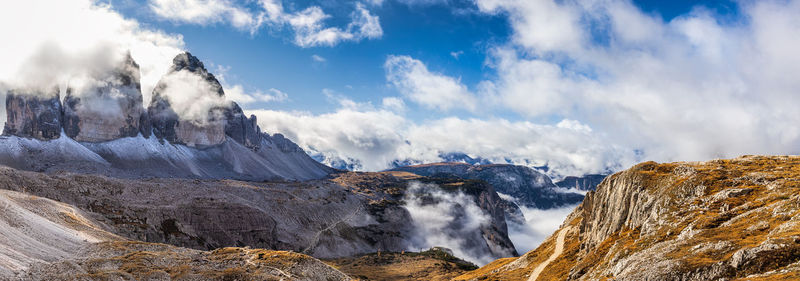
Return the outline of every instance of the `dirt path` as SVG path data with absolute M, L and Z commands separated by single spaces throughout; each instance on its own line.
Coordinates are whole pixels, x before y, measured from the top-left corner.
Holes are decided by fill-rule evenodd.
M 547 260 L 537 266 L 531 274 L 528 281 L 536 281 L 539 276 L 547 266 L 559 256 L 562 254 L 564 246 L 564 242 L 566 234 L 572 227 L 566 227 L 559 231 L 556 241 L 555 250 Z

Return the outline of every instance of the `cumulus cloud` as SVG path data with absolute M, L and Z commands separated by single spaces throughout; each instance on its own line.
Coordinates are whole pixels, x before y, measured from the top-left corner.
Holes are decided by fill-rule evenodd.
M 228 79 L 228 74 L 230 70 L 230 67 L 221 66 L 217 66 L 215 76 L 223 87 L 225 92 L 225 96 L 228 101 L 236 102 L 244 108 L 248 108 L 249 105 L 262 102 L 264 103 L 269 102 L 282 102 L 288 100 L 288 94 L 275 88 L 271 88 L 265 91 L 259 90 L 259 89 L 252 91 L 246 91 L 242 85 L 229 83 Z
M 407 56 L 393 56 L 388 57 L 384 65 L 387 81 L 397 88 L 406 97 L 419 104 L 429 108 L 435 108 L 441 110 L 449 110 L 455 108 L 464 108 L 470 110 L 475 110 L 477 105 L 477 99 L 459 80 L 446 75 L 430 71 L 425 64 L 418 60 Z
M 177 22 L 197 24 L 203 25 L 222 22 L 228 22 L 235 27 L 241 29 L 247 29 L 254 33 L 260 23 L 256 16 L 252 15 L 249 11 L 243 8 L 235 6 L 231 1 L 221 0 L 151 0 L 149 5 L 151 9 L 157 16 Z
M 351 22 L 344 27 L 330 27 L 324 22 L 332 17 L 327 14 L 318 6 L 311 6 L 299 11 L 290 12 L 285 10 L 281 0 L 260 0 L 258 9 L 252 9 L 234 2 L 225 0 L 150 0 L 150 9 L 159 17 L 173 22 L 204 25 L 216 23 L 229 23 L 234 27 L 254 33 L 264 25 L 278 29 L 288 25 L 294 34 L 293 42 L 300 47 L 332 46 L 345 41 L 356 41 L 379 38 L 384 34 L 379 21 L 379 17 L 374 15 L 360 2 L 355 3 L 355 10 L 350 14 Z
M 711 10 L 698 7 L 691 12 L 666 21 L 656 15 L 645 13 L 629 1 L 558 1 L 476 0 L 477 7 L 484 13 L 508 16 L 513 33 L 508 44 L 497 46 L 490 52 L 490 66 L 496 70 L 497 78 L 483 82 L 490 98 L 497 107 L 510 109 L 529 119 L 553 118 L 577 120 L 610 137 L 609 142 L 640 152 L 643 158 L 661 161 L 706 159 L 720 157 L 732 157 L 742 154 L 783 154 L 800 152 L 800 111 L 795 110 L 800 101 L 800 82 L 792 73 L 800 73 L 800 52 L 792 51 L 800 48 L 800 1 L 765 1 L 739 2 L 740 15 L 733 18 L 717 15 Z
M 541 125 L 525 121 L 511 121 L 499 118 L 484 120 L 473 118 L 464 119 L 452 117 L 414 122 L 405 117 L 402 112 L 392 110 L 392 101 L 385 100 L 381 108 L 342 98 L 339 109 L 334 112 L 316 115 L 306 112 L 291 112 L 268 110 L 252 110 L 248 112 L 257 115 L 260 127 L 270 133 L 281 132 L 312 154 L 320 156 L 331 164 L 342 161 L 350 162 L 356 169 L 373 171 L 390 168 L 397 161 L 409 160 L 413 162 L 436 162 L 444 160 L 440 157 L 443 153 L 459 152 L 479 156 L 498 163 L 510 163 L 531 166 L 548 166 L 550 175 L 554 177 L 606 172 L 622 168 L 635 162 L 637 157 L 633 152 L 609 143 L 603 134 L 594 132 L 589 126 L 573 120 L 564 120 L 555 125 Z
M 74 89 L 74 94 L 81 94 L 82 89 L 89 89 L 98 83 L 97 78 L 105 78 L 111 69 L 118 66 L 128 50 L 140 66 L 142 87 L 145 102 L 148 102 L 153 88 L 162 75 L 167 71 L 173 57 L 184 48 L 182 37 L 142 27 L 138 22 L 125 18 L 113 11 L 109 5 L 98 3 L 88 0 L 74 0 L 54 1 L 32 0 L 4 4 L 4 8 L 0 10 L 0 35 L 6 43 L 0 57 L 0 84 L 5 84 L 4 89 L 60 86 L 64 88 L 68 86 Z M 24 32 L 19 28 L 24 24 Z M 0 118 L 5 119 L 4 112 Z
M 455 256 L 480 265 L 484 265 L 496 259 L 487 251 L 482 251 L 483 247 L 477 247 L 473 245 L 479 240 L 485 245 L 484 239 L 481 234 L 481 228 L 488 226 L 491 222 L 491 218 L 478 207 L 471 197 L 461 192 L 453 193 L 444 192 L 439 186 L 432 184 L 425 184 L 417 182 L 410 182 L 403 200 L 403 206 L 410 214 L 416 233 L 414 240 L 415 251 L 425 250 L 434 247 L 445 247 L 451 249 Z

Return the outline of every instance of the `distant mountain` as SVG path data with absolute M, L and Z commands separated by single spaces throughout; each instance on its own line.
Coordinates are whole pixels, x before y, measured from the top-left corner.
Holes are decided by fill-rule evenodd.
M 585 191 L 595 190 L 596 186 L 600 184 L 607 176 L 607 175 L 591 174 L 580 177 L 572 176 L 565 177 L 563 180 L 555 183 L 556 186 L 563 188 L 580 190 Z
M 556 185 L 545 175 L 533 169 L 523 166 L 503 164 L 473 165 L 462 163 L 435 163 L 392 168 L 391 171 L 404 171 L 423 176 L 438 178 L 454 178 L 483 180 L 489 183 L 500 193 L 516 198 L 518 204 L 533 208 L 546 209 L 572 204 L 577 204 L 583 200 L 583 195 L 574 193 L 567 193 L 556 190 Z
M 168 72 L 155 87 L 150 104 L 145 109 L 141 92 L 139 67 L 128 54 L 116 69 L 98 78 L 98 84 L 78 94 L 68 88 L 62 104 L 59 88 L 53 87 L 48 90 L 16 89 L 9 92 L 6 98 L 7 119 L 3 132 L 4 138 L 0 143 L 0 164 L 22 169 L 38 171 L 67 171 L 97 173 L 120 177 L 231 178 L 249 180 L 283 179 L 290 180 L 306 180 L 324 177 L 334 170 L 311 158 L 294 143 L 279 134 L 271 135 L 261 132 L 255 116 L 247 117 L 235 102 L 225 101 L 223 88 L 217 79 L 206 69 L 201 61 L 187 52 L 176 56 Z M 176 90 L 216 102 L 204 112 L 196 112 L 188 118 L 175 109 L 174 102 L 166 92 Z M 174 76 L 194 78 L 197 83 L 179 83 Z

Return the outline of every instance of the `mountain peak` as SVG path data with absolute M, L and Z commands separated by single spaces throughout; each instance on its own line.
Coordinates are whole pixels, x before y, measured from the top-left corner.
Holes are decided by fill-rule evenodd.
M 203 62 L 189 52 L 189 51 L 178 54 L 173 60 L 173 64 L 172 68 L 174 71 L 178 71 L 186 69 L 191 72 L 196 72 L 199 70 L 203 72 L 208 72 L 204 66 Z

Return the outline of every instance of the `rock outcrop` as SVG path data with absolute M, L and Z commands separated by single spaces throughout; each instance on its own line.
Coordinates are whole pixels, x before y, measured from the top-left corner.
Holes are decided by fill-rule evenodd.
M 556 247 L 564 250 L 542 270 L 539 280 L 737 280 L 796 280 L 800 275 L 800 199 L 796 191 L 800 186 L 800 156 L 781 156 L 771 157 L 747 156 L 737 159 L 702 162 L 660 164 L 653 162 L 642 163 L 628 170 L 612 175 L 600 184 L 595 192 L 589 192 L 583 202 L 565 221 L 561 228 L 536 249 L 516 259 L 499 260 L 459 279 L 526 279 L 539 264 L 544 264 Z
M 7 120 L 4 126 L 3 135 L 12 135 L 43 140 L 49 140 L 59 138 L 62 130 L 62 112 L 59 89 L 55 87 L 48 91 L 34 90 L 21 90 L 11 91 L 6 94 L 6 108 Z
M 68 89 L 64 100 L 63 113 L 63 127 L 67 136 L 81 142 L 102 142 L 127 137 L 134 137 L 141 133 L 148 137 L 150 133 L 150 124 L 143 106 L 143 99 L 141 90 L 139 66 L 128 53 L 119 66 L 112 71 L 107 77 L 103 77 L 98 80 L 100 85 L 87 89 L 82 93 L 75 95 L 72 90 Z

